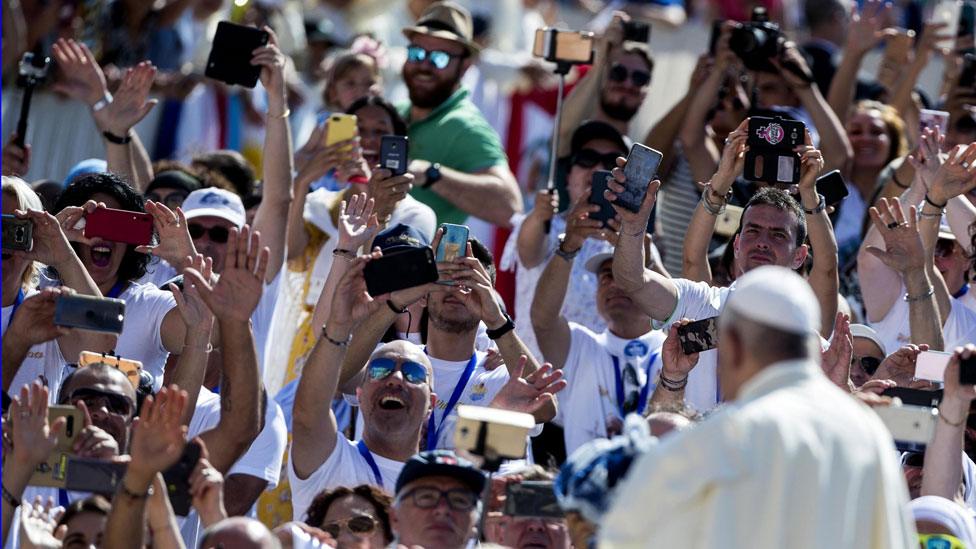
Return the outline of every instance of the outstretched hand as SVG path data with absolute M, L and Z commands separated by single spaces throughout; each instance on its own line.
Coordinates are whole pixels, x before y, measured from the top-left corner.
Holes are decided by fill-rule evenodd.
M 368 292 L 364 275 L 365 266 L 370 261 L 383 256 L 378 248 L 370 254 L 355 258 L 350 264 L 336 288 L 333 294 L 333 301 L 330 310 L 331 316 L 328 323 L 330 330 L 336 330 L 329 332 L 330 337 L 345 337 L 367 317 L 379 308 L 385 298 L 378 296 L 374 298 Z
M 217 283 L 213 285 L 195 268 L 185 268 L 184 275 L 193 284 L 203 300 L 219 321 L 248 322 L 261 298 L 270 255 L 269 248 L 260 246 L 260 235 L 245 224 L 239 231 L 235 228 L 231 229 L 228 241 L 224 268 Z
M 10 424 L 14 463 L 30 469 L 45 461 L 56 446 L 58 435 L 65 429 L 66 418 L 59 418 L 51 425 L 48 420 L 48 388 L 36 381 L 21 388 L 19 397 L 13 397 L 8 414 Z
M 106 95 L 108 89 L 104 73 L 95 59 L 94 55 L 84 43 L 69 39 L 60 38 L 52 45 L 52 52 L 63 78 L 54 84 L 54 91 L 62 93 L 81 101 L 90 106 L 94 105 Z
M 882 198 L 877 206 L 870 208 L 869 212 L 873 223 L 884 239 L 885 245 L 885 251 L 872 245 L 866 248 L 867 252 L 878 258 L 890 268 L 902 274 L 925 267 L 926 256 L 921 236 L 918 229 L 916 207 L 911 205 L 907 219 L 903 211 L 900 203 L 897 199 L 891 200 Z
M 187 427 L 183 425 L 181 419 L 187 403 L 187 393 L 174 385 L 168 388 L 164 387 L 154 396 L 147 396 L 143 404 L 139 417 L 133 420 L 130 453 L 132 458 L 127 471 L 141 474 L 148 484 L 156 474 L 169 468 L 178 461 L 186 444 L 186 435 Z
M 850 378 L 850 366 L 853 353 L 853 337 L 850 330 L 850 317 L 838 311 L 834 325 L 834 330 L 830 345 L 827 350 L 821 353 L 821 366 L 826 376 L 836 385 L 847 392 L 853 389 Z
M 147 201 L 145 205 L 146 212 L 152 216 L 154 229 L 159 239 L 158 244 L 152 245 L 141 245 L 134 248 L 137 252 L 151 254 L 164 260 L 177 269 L 187 257 L 195 256 L 196 252 L 193 240 L 189 233 L 187 220 L 181 207 L 177 207 L 175 212 L 161 202 Z
M 554 395 L 566 387 L 567 383 L 562 377 L 562 370 L 555 370 L 550 363 L 543 364 L 540 368 L 523 379 L 524 370 L 528 360 L 526 356 L 522 355 L 519 360 L 507 383 L 503 386 L 492 401 L 490 407 L 531 414 L 537 412 L 545 405 L 554 401 Z
M 931 201 L 944 205 L 949 200 L 976 188 L 976 142 L 966 145 L 959 145 L 949 152 L 948 157 L 936 171 L 929 183 L 929 197 Z
M 148 98 L 156 73 L 156 69 L 149 61 L 144 61 L 133 67 L 126 69 L 121 83 L 109 105 L 98 111 L 92 113 L 98 127 L 119 137 L 123 137 L 154 108 L 158 100 Z
M 380 227 L 377 217 L 373 212 L 375 203 L 374 198 L 367 199 L 365 192 L 351 195 L 347 204 L 344 199 L 340 205 L 338 220 L 339 237 L 337 248 L 355 253 L 362 247 L 368 245 L 379 231 Z
M 214 316 L 201 297 L 198 289 L 192 281 L 184 277 L 184 287 L 182 291 L 173 283 L 168 286 L 174 297 L 180 314 L 188 330 L 203 331 L 209 334 L 212 329 Z M 194 258 L 187 257 L 185 260 L 188 266 L 198 271 L 205 280 L 212 280 L 212 259 L 197 253 Z

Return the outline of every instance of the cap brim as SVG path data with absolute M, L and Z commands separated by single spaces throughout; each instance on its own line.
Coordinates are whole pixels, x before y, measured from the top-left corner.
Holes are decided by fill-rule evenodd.
M 596 254 L 586 261 L 585 265 L 585 269 L 590 272 L 596 274 L 605 262 L 613 259 L 613 254 L 605 252 Z
M 942 239 L 956 241 L 957 239 L 954 233 L 940 229 L 938 235 L 938 239 Z
M 402 29 L 403 34 L 409 39 L 414 34 L 421 34 L 451 41 L 464 47 L 468 50 L 470 54 L 477 54 L 481 51 L 481 47 L 472 42 L 467 42 L 452 32 L 444 30 L 432 29 L 422 26 L 416 26 L 412 27 L 407 27 Z
M 185 212 L 186 219 L 189 220 L 204 217 L 215 217 L 223 219 L 233 224 L 239 229 L 245 224 L 245 218 L 236 216 L 231 214 L 226 210 L 211 208 L 200 208 Z
M 484 488 L 486 482 L 486 478 L 484 474 L 478 470 L 472 467 L 465 467 L 441 463 L 430 463 L 416 468 L 415 473 L 408 478 L 404 478 L 398 479 L 396 490 L 398 492 L 406 485 L 416 480 L 429 477 L 438 476 L 444 476 L 454 478 L 461 482 L 473 492 L 480 496 Z

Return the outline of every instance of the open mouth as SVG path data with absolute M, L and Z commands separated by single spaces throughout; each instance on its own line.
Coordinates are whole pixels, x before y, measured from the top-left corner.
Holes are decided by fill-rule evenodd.
M 94 265 L 101 268 L 107 267 L 111 261 L 112 250 L 110 246 L 103 244 L 92 245 L 90 254 Z
M 382 398 L 379 403 L 380 408 L 384 410 L 400 410 L 405 409 L 406 406 L 404 401 L 398 397 L 390 395 Z

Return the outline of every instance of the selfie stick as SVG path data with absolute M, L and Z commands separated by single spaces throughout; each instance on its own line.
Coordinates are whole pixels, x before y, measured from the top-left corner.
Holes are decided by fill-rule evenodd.
M 477 535 L 477 540 L 484 540 L 484 535 L 489 503 L 491 495 L 492 474 L 499 470 L 503 460 L 495 449 L 487 445 L 488 425 L 485 423 L 481 423 L 477 437 L 475 447 L 470 453 L 484 457 L 481 469 L 487 472 L 488 476 L 485 487 L 482 494 L 482 510 Z
M 19 66 L 19 75 L 24 78 L 25 88 L 17 127 L 15 144 L 21 148 L 25 148 L 25 139 L 27 128 L 27 123 L 33 91 L 36 86 L 42 82 L 46 77 L 50 59 L 34 52 L 26 52 L 21 59 Z

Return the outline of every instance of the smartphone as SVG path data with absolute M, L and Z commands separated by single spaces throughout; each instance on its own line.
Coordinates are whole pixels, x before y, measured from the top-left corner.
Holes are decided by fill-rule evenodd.
M 69 457 L 73 452 L 73 444 L 78 434 L 84 427 L 84 418 L 81 410 L 73 406 L 67 405 L 51 405 L 48 409 L 48 420 L 51 425 L 59 418 L 65 417 L 65 427 L 58 436 L 54 447 L 45 460 L 36 467 L 28 483 L 29 485 L 61 488 L 65 487 L 68 467 Z
M 952 354 L 938 351 L 924 351 L 918 354 L 916 361 L 916 366 L 914 376 L 916 379 L 920 379 L 939 382 L 943 382 L 944 378 L 944 371 L 948 364 Z
M 68 458 L 67 469 L 67 475 L 64 488 L 71 491 L 88 492 L 103 494 L 114 494 L 126 471 L 127 464 L 114 462 L 102 459 L 84 458 L 72 456 Z
M 800 176 L 800 158 L 793 148 L 804 143 L 805 123 L 796 120 L 758 116 L 751 116 L 749 120 L 747 142 L 750 148 L 746 153 L 744 163 L 744 178 L 750 181 L 758 181 L 773 184 L 798 184 Z
M 186 444 L 179 461 L 164 472 L 163 476 L 170 502 L 176 515 L 181 516 L 187 516 L 191 509 L 192 499 L 189 492 L 190 486 L 189 479 L 201 456 L 201 446 L 195 442 L 191 441 Z
M 587 64 L 592 62 L 593 56 L 594 33 L 587 31 L 575 31 L 556 29 L 548 27 L 536 30 L 533 51 L 533 55 L 551 62 L 574 64 Z
M 624 184 L 625 191 L 618 195 L 615 204 L 635 213 L 639 211 L 640 206 L 646 195 L 648 186 L 654 177 L 662 159 L 662 153 L 636 142 L 628 155 L 624 173 L 626 180 Z
M 409 144 L 407 136 L 389 135 L 385 135 L 381 137 L 380 155 L 380 167 L 391 171 L 396 176 L 405 174 L 409 163 L 408 156 L 408 146 Z
M 715 227 L 715 233 L 721 236 L 730 237 L 734 235 L 738 232 L 743 212 L 743 208 L 738 206 L 731 205 L 727 205 L 724 212 L 717 216 Z
M 718 343 L 717 317 L 711 317 L 683 325 L 678 327 L 677 332 L 680 344 L 684 354 L 690 354 L 703 352 L 717 347 Z
M 85 216 L 84 236 L 88 238 L 97 238 L 134 245 L 147 245 L 152 243 L 153 233 L 153 218 L 149 214 L 109 208 L 98 208 Z
M 142 364 L 140 361 L 127 359 L 109 354 L 104 354 L 87 351 L 82 351 L 79 356 L 78 367 L 82 367 L 89 366 L 93 364 L 102 363 L 112 366 L 121 371 L 125 374 L 135 390 L 138 391 L 140 380 L 140 372 L 142 369 Z
M 721 31 L 724 24 L 724 20 L 718 19 L 713 22 L 709 42 L 709 56 L 714 57 L 716 52 L 718 42 L 721 36 Z
M 964 54 L 963 68 L 960 74 L 958 82 L 958 87 L 964 89 L 973 87 L 976 82 L 976 55 L 972 54 Z
M 976 385 L 976 356 L 961 360 L 959 369 L 960 373 L 960 376 L 959 380 L 961 385 Z
M 901 387 L 888 388 L 882 392 L 882 396 L 888 396 L 894 398 L 899 398 L 904 405 L 935 407 L 939 405 L 943 397 L 943 390 L 924 390 Z
M 239 25 L 226 21 L 222 21 L 218 24 L 205 70 L 205 76 L 232 85 L 239 85 L 249 88 L 254 88 L 259 80 L 261 67 L 251 64 L 254 50 L 268 44 L 270 37 L 266 31 L 252 27 Z
M 590 212 L 588 215 L 590 219 L 601 221 L 604 227 L 608 227 L 608 221 L 612 219 L 616 216 L 616 211 L 613 207 L 612 203 L 604 196 L 604 192 L 608 189 L 608 181 L 612 176 L 610 171 L 598 170 L 592 174 L 591 185 L 591 193 L 588 200 L 589 204 L 597 205 L 601 209 L 597 212 Z
M 651 28 L 649 24 L 644 22 L 631 20 L 633 21 L 625 21 L 623 25 L 624 29 L 624 40 L 627 41 L 638 42 L 646 44 L 649 42 Z
M 519 517 L 532 517 L 563 518 L 564 514 L 556 499 L 552 481 L 523 481 L 515 483 L 511 483 L 506 486 L 506 497 L 503 511 L 505 515 Z
M 115 333 L 121 333 L 125 316 L 125 302 L 119 299 L 89 296 L 76 294 L 72 295 L 60 295 L 56 300 L 54 320 L 55 325 L 92 331 Z
M 939 33 L 948 36 L 945 40 L 937 42 L 938 47 L 947 48 L 955 48 L 955 38 L 958 34 L 960 20 L 962 15 L 962 10 L 963 4 L 962 0 L 941 0 L 935 6 L 930 21 L 932 23 L 944 23 L 945 27 Z
M 528 432 L 536 425 L 533 416 L 525 413 L 482 406 L 459 405 L 457 409 L 458 417 L 455 429 L 454 438 L 456 449 L 465 451 L 478 456 L 492 456 L 499 459 L 523 459 L 526 454 Z
M 462 225 L 445 223 L 440 226 L 444 231 L 440 240 L 436 254 L 436 260 L 438 263 L 454 261 L 457 258 L 465 255 L 469 236 L 469 227 Z
M 0 223 L 2 226 L 2 250 L 13 250 L 30 251 L 32 248 L 32 242 L 33 222 L 28 219 L 19 219 L 13 215 L 3 214 Z
M 950 116 L 948 112 L 944 111 L 927 109 L 919 109 L 919 128 L 920 132 L 924 132 L 927 128 L 938 128 L 943 136 L 947 134 L 949 120 Z
M 816 187 L 817 193 L 823 196 L 825 200 L 825 204 L 829 206 L 838 204 L 849 195 L 849 191 L 844 179 L 839 170 L 834 170 L 819 177 L 816 181 Z
M 872 408 L 878 415 L 891 433 L 898 450 L 904 452 L 922 452 L 934 435 L 938 414 L 937 409 L 925 406 L 901 405 L 903 406 L 881 406 Z
M 433 252 L 430 247 L 422 247 L 393 253 L 368 262 L 365 267 L 364 274 L 369 295 L 376 296 L 437 281 L 439 277 Z
M 357 120 L 357 116 L 338 113 L 330 115 L 326 123 L 327 127 L 325 138 L 325 145 L 329 146 L 339 142 L 346 141 L 354 138 L 358 134 Z

